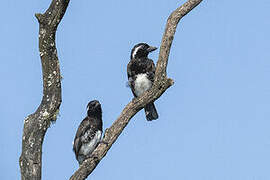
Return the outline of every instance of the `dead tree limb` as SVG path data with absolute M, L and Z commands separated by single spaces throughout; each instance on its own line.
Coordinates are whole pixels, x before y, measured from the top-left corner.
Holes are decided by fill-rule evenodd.
M 21 180 L 41 180 L 42 154 L 42 146 L 45 134 L 51 122 L 56 120 L 60 105 L 62 100 L 61 97 L 61 78 L 59 64 L 55 42 L 55 34 L 59 23 L 64 15 L 68 5 L 69 0 L 52 0 L 51 5 L 44 14 L 37 14 L 35 15 L 38 20 L 39 24 L 39 48 L 42 66 L 43 78 L 43 97 L 41 103 L 35 112 L 27 117 L 24 121 L 24 125 L 22 141 L 22 152 L 19 161 L 21 172 Z
M 171 46 L 178 23 L 182 17 L 188 13 L 199 4 L 203 0 L 189 0 L 170 14 L 168 19 L 165 31 L 163 35 L 162 42 L 160 49 L 159 58 L 157 63 L 155 79 L 154 83 L 151 89 L 146 92 L 140 97 L 132 100 L 124 109 L 116 121 L 112 125 L 110 128 L 106 129 L 103 141 L 108 143 L 107 145 L 102 143 L 94 150 L 92 158 L 85 160 L 76 172 L 72 176 L 69 180 L 83 180 L 87 178 L 106 154 L 116 140 L 129 122 L 131 118 L 147 104 L 154 101 L 160 97 L 169 87 L 173 85 L 173 80 L 167 77 L 166 69 Z

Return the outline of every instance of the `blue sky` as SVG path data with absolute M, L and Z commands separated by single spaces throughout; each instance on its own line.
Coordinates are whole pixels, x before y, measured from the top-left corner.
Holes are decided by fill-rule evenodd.
M 146 122 L 143 110 L 135 116 L 117 141 L 89 178 L 97 180 L 112 179 L 126 180 L 149 179 L 161 180 L 165 179 L 206 180 L 269 180 L 270 153 L 270 82 L 270 54 L 269 47 L 270 41 L 269 0 L 248 1 L 220 0 L 205 0 L 201 4 L 183 19 L 179 24 L 171 50 L 168 67 L 168 76 L 175 80 L 175 85 L 168 89 L 156 103 L 160 118 L 154 122 Z M 43 179 L 57 180 L 69 178 L 78 167 L 72 149 L 72 143 L 77 127 L 86 114 L 86 104 L 93 99 L 97 99 L 102 103 L 104 128 L 109 127 L 118 116 L 123 108 L 132 98 L 132 94 L 126 86 L 126 66 L 129 60 L 131 47 L 140 41 L 159 47 L 167 18 L 172 11 L 184 2 L 175 0 L 148 0 L 126 1 L 122 0 L 106 1 L 71 0 L 65 16 L 58 29 L 56 42 L 61 66 L 63 94 L 63 99 L 58 120 L 47 132 L 43 147 Z M 33 14 L 39 12 L 44 12 L 50 4 L 50 0 L 38 1 L 34 0 L 22 1 L 9 0 L 1 3 L 0 11 L 1 21 L 0 35 L 1 39 L 0 94 L 1 101 L 0 154 L 1 161 L 0 166 L 1 171 L 0 179 L 20 179 L 18 160 L 21 150 L 21 138 L 24 118 L 35 110 L 39 104 L 42 96 L 42 85 L 41 66 L 38 49 L 38 23 Z M 149 56 L 156 62 L 159 52 L 155 52 Z

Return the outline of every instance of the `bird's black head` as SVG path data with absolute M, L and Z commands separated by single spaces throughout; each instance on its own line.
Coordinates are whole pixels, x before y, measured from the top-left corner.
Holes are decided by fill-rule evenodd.
M 149 46 L 148 44 L 144 43 L 140 43 L 136 45 L 135 45 L 132 50 L 131 53 L 131 59 L 138 58 L 147 57 L 149 53 L 157 49 L 157 47 Z
M 93 116 L 101 118 L 102 114 L 101 103 L 100 105 L 99 101 L 95 100 L 91 101 L 90 101 L 87 106 L 87 112 L 88 116 Z

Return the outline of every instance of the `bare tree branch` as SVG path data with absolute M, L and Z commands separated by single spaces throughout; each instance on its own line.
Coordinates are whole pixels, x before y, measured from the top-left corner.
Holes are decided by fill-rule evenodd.
M 41 103 L 35 112 L 27 117 L 24 121 L 24 125 L 22 141 L 22 152 L 19 161 L 21 172 L 21 180 L 41 180 L 42 152 L 42 146 L 45 134 L 51 122 L 56 120 L 60 105 L 62 100 L 61 97 L 61 78 L 59 64 L 55 42 L 55 35 L 57 27 L 65 13 L 69 2 L 69 0 L 52 0 L 51 5 L 44 14 L 37 14 L 35 15 L 38 20 L 39 24 L 39 48 L 42 65 L 43 79 L 43 97 Z
M 160 97 L 169 87 L 173 85 L 173 80 L 168 78 L 167 77 L 166 69 L 171 46 L 178 23 L 182 17 L 188 13 L 203 0 L 189 0 L 170 14 L 168 19 L 165 31 L 163 36 L 162 43 L 160 49 L 159 58 L 157 64 L 154 83 L 151 89 L 144 93 L 141 97 L 133 99 L 124 109 L 116 121 L 112 125 L 110 128 L 106 129 L 103 140 L 106 144 L 103 143 L 99 144 L 92 154 L 92 157 L 84 161 L 77 171 L 73 174 L 70 180 L 82 180 L 87 178 L 106 154 L 116 140 L 129 122 L 131 118 L 147 104 L 154 101 Z

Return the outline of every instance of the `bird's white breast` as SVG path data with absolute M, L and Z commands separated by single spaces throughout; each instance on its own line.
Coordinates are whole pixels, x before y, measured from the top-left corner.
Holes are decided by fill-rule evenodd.
M 145 74 L 140 74 L 136 75 L 136 80 L 135 78 L 134 87 L 135 93 L 138 97 L 139 96 L 144 92 L 149 89 L 151 88 L 152 84 L 152 83 L 148 78 L 147 74 L 143 73 Z
M 98 130 L 100 131 L 97 131 L 94 137 L 90 142 L 83 144 L 82 145 L 80 149 L 80 150 L 79 154 L 82 154 L 86 156 L 87 155 L 91 153 L 92 153 L 92 152 L 100 141 L 101 140 L 102 132 L 103 131 Z

